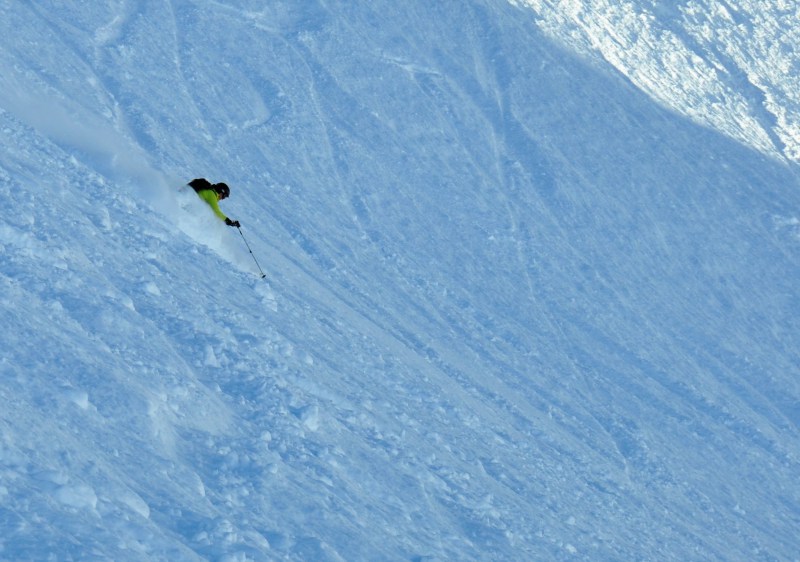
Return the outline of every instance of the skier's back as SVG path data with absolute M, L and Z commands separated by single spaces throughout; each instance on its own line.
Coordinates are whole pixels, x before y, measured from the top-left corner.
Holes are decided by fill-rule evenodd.
M 227 184 L 223 183 L 212 184 L 204 178 L 197 178 L 188 183 L 195 191 L 201 199 L 202 199 L 210 206 L 214 213 L 219 219 L 224 221 L 228 226 L 241 227 L 239 221 L 232 220 L 225 215 L 221 210 L 218 203 L 230 195 L 230 190 Z

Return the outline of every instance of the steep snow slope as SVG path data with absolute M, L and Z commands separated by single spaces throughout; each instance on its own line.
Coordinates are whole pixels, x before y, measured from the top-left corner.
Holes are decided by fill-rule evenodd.
M 3 345 L 0 355 L 0 559 L 261 560 L 793 559 L 800 525 L 797 295 L 800 201 L 796 169 L 665 109 L 615 71 L 546 38 L 529 11 L 501 2 L 236 2 L 176 0 L 166 2 L 0 3 L 0 143 L 0 192 L 10 205 L 0 222 Z M 223 209 L 238 220 L 269 276 L 263 283 L 237 233 L 221 225 L 179 185 L 200 174 L 234 187 Z M 685 96 L 673 89 L 669 105 L 681 109 Z
M 800 159 L 800 57 L 797 46 L 800 42 L 800 4 L 788 1 L 740 0 L 736 2 L 712 0 L 686 0 L 678 2 L 661 2 L 654 0 L 512 0 L 516 4 L 532 8 L 539 24 L 552 36 L 587 54 L 599 55 L 656 99 L 678 111 L 771 155 L 779 155 L 796 162 Z

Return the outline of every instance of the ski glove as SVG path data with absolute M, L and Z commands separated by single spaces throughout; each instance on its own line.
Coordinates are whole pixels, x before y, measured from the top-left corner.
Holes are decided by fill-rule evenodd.
M 239 228 L 241 226 L 239 222 L 240 221 L 234 221 L 229 218 L 226 218 L 225 221 L 226 225 Z

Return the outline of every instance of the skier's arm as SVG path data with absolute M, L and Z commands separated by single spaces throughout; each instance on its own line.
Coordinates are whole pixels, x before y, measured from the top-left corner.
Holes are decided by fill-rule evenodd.
M 204 190 L 197 193 L 212 209 L 215 215 L 222 221 L 226 221 L 228 218 L 219 208 L 217 196 L 215 192 L 211 190 Z

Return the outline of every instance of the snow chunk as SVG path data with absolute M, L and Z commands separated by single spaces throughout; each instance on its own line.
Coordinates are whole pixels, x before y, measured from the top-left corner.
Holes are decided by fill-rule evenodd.
M 300 419 L 304 427 L 310 431 L 314 432 L 318 430 L 320 426 L 320 420 L 319 407 L 316 405 L 310 405 L 294 410 L 295 415 Z
M 273 290 L 267 282 L 262 282 L 257 285 L 255 291 L 261 297 L 261 301 L 263 305 L 274 312 L 277 312 L 277 301 Z
M 94 510 L 97 504 L 97 497 L 93 488 L 85 484 L 79 484 L 75 485 L 64 485 L 57 489 L 55 493 L 55 498 L 61 503 L 67 506 L 80 509 L 84 508 Z
M 76 405 L 83 410 L 87 410 L 90 405 L 89 397 L 87 392 L 80 390 L 68 390 L 66 394 L 67 399 L 72 402 Z
M 205 350 L 204 366 L 219 368 L 220 366 L 219 361 L 211 345 L 206 345 Z
M 154 282 L 150 281 L 145 284 L 144 289 L 146 292 L 154 296 L 163 296 L 159 288 Z
M 120 496 L 119 500 L 133 511 L 137 513 L 147 520 L 150 516 L 150 510 L 148 504 L 137 494 L 131 491 L 127 491 Z

